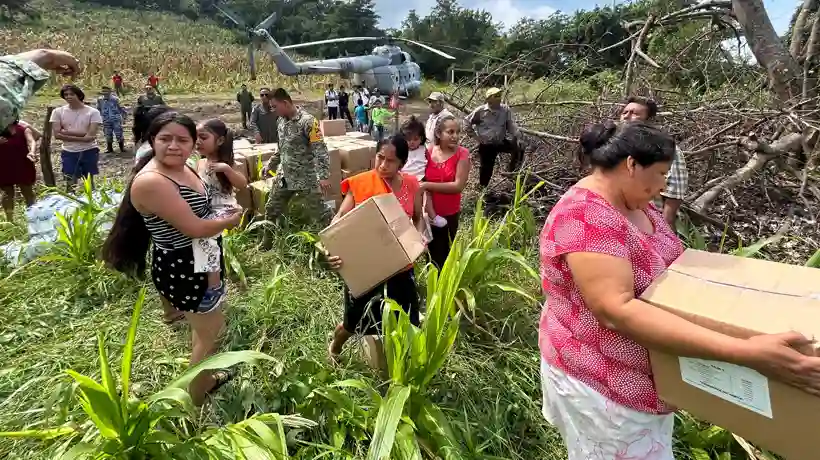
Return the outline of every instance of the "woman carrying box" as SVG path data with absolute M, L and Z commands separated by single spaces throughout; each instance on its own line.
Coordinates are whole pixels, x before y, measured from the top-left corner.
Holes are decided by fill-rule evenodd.
M 728 362 L 751 368 L 814 394 L 820 393 L 820 358 L 805 356 L 796 350 L 812 342 L 796 332 L 757 336 L 744 340 L 715 332 L 640 300 L 641 295 L 683 251 L 683 246 L 658 209 L 650 201 L 665 188 L 666 175 L 675 154 L 675 141 L 667 134 L 644 122 L 611 123 L 590 125 L 580 136 L 582 163 L 592 166 L 592 172 L 570 188 L 552 208 L 540 237 L 541 279 L 546 298 L 539 326 L 539 339 L 544 416 L 562 435 L 571 460 L 631 458 L 637 459 L 672 460 L 674 409 L 659 398 L 649 360 L 649 349 L 679 356 Z
M 408 216 L 420 232 L 424 229 L 420 186 L 416 178 L 412 175 L 401 172 L 409 153 L 408 143 L 401 135 L 384 138 L 378 145 L 374 169 L 345 179 L 341 184 L 341 190 L 344 195 L 344 199 L 332 221 L 335 222 L 358 205 L 375 196 L 390 193 L 394 194 Z M 345 299 L 344 320 L 335 329 L 333 339 L 329 347 L 330 358 L 335 361 L 341 352 L 344 344 L 355 334 L 376 335 L 381 333 L 382 302 L 385 291 L 388 297 L 396 301 L 409 316 L 412 323 L 419 326 L 419 303 L 412 263 L 404 270 L 398 273 L 358 298 L 354 298 L 345 286 Z M 340 257 L 327 254 L 330 269 L 337 270 L 343 265 Z

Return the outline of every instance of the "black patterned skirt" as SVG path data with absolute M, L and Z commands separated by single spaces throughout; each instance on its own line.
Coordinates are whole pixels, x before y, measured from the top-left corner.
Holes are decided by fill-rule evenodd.
M 170 250 L 162 249 L 154 245 L 152 252 L 151 276 L 158 293 L 167 300 L 176 309 L 187 312 L 197 312 L 207 287 L 207 273 L 194 273 L 194 258 L 192 246 Z M 224 280 L 224 256 L 220 264 L 220 277 Z M 222 249 L 222 239 L 220 236 L 217 240 L 221 253 Z
M 358 298 L 353 298 L 346 286 L 344 290 L 345 298 L 345 308 L 343 322 L 343 326 L 348 332 L 366 335 L 380 335 L 382 331 L 382 305 L 385 289 L 388 297 L 396 301 L 409 316 L 412 324 L 419 326 L 419 301 L 413 268 L 395 275 Z

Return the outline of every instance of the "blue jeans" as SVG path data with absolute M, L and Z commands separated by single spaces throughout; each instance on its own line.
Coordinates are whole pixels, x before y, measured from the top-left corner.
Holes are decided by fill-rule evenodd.
M 99 172 L 98 167 L 99 155 L 100 151 L 98 147 L 82 151 L 74 152 L 63 150 L 61 152 L 62 171 L 67 181 L 75 182 L 81 177 L 97 175 Z

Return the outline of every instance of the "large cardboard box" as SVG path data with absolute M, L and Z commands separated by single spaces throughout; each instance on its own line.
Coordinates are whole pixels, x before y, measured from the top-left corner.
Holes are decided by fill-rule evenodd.
M 426 249 L 421 235 L 415 228 L 393 193 L 373 197 L 360 204 L 340 219 L 320 232 L 319 236 L 328 253 L 341 257 L 343 264 L 339 272 L 354 297 L 358 297 L 368 292 L 376 286 L 413 263 Z
M 320 126 L 322 134 L 326 137 L 337 136 L 344 136 L 346 133 L 346 120 L 342 119 L 337 119 L 335 120 L 323 120 L 320 122 Z
M 341 156 L 342 168 L 354 172 L 361 172 L 371 169 L 376 153 L 375 146 L 363 145 L 357 145 L 353 146 L 340 148 L 339 151 Z
M 325 200 L 332 201 L 334 202 L 336 208 L 340 203 L 342 198 L 341 191 L 341 182 L 343 178 L 341 163 L 341 158 L 338 150 L 328 150 L 329 155 L 330 173 L 329 179 L 331 183 L 331 192 L 324 196 Z
M 354 132 L 347 132 L 346 135 L 347 137 L 357 139 L 371 140 L 372 138 L 369 133 L 362 132 L 356 131 L 352 131 Z
M 247 149 L 251 148 L 253 144 L 247 139 L 243 138 L 238 138 L 240 139 L 234 139 L 233 143 L 233 147 L 234 151 L 243 149 Z
M 704 327 L 743 339 L 756 335 L 797 331 L 810 338 L 820 337 L 820 270 L 771 262 L 692 250 L 688 250 L 640 296 L 643 300 Z M 766 377 L 751 369 L 726 363 L 674 356 L 650 350 L 652 370 L 660 397 L 672 405 L 733 432 L 766 449 L 779 454 L 790 460 L 817 460 L 820 450 L 814 438 L 820 425 L 820 398 Z M 808 354 L 817 354 L 816 349 L 802 350 Z
M 240 154 L 244 156 L 248 165 L 249 171 L 249 177 L 251 181 L 256 181 L 264 179 L 259 174 L 259 162 L 264 166 L 273 154 L 278 151 L 278 146 L 275 142 L 270 144 L 258 144 L 249 149 L 242 149 L 234 154 Z

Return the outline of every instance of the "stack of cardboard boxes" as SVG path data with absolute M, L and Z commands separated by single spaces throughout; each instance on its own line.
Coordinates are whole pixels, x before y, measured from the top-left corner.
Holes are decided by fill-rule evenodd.
M 327 204 L 335 209 L 340 204 L 342 199 L 340 182 L 347 176 L 371 169 L 374 162 L 376 151 L 376 142 L 371 140 L 368 134 L 355 132 L 345 133 L 344 120 L 324 120 L 321 124 L 325 142 L 329 151 L 331 191 L 325 198 Z M 262 178 L 260 172 L 269 159 L 278 149 L 277 143 L 253 145 L 242 139 L 234 142 L 235 163 L 234 168 L 248 178 L 249 189 L 237 192 L 237 199 L 244 208 L 256 214 L 262 214 L 268 194 L 273 183 L 273 177 Z M 335 135 L 339 130 L 341 124 L 341 135 Z

